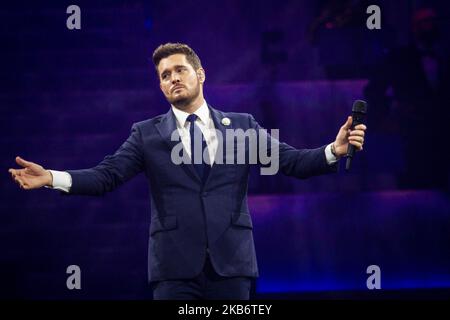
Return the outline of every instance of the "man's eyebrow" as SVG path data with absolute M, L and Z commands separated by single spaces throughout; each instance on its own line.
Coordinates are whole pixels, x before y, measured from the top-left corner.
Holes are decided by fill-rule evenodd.
M 184 65 L 176 65 L 171 68 L 173 69 L 179 68 L 181 67 L 186 68 L 186 66 Z M 165 69 L 161 72 L 161 76 L 162 75 L 170 71 L 170 69 Z
M 174 68 L 183 67 L 184 67 L 185 69 L 186 65 L 175 65 Z

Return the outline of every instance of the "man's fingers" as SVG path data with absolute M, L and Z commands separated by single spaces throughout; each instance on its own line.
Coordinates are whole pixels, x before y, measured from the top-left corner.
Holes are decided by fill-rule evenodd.
M 9 171 L 11 175 L 12 178 L 15 179 L 15 177 L 19 176 L 18 175 L 18 174 L 17 170 L 11 169 Z
M 363 149 L 362 147 L 362 143 L 357 141 L 356 141 L 353 140 L 348 142 L 353 145 L 357 148 L 358 151 Z
M 359 136 L 364 137 L 365 133 L 363 130 L 354 130 L 350 132 L 350 136 Z
M 17 156 L 15 160 L 17 161 L 15 162 L 23 167 L 28 167 L 32 165 L 34 163 L 25 160 L 18 156 Z
M 346 131 L 347 133 L 347 135 L 355 133 L 358 133 L 358 135 L 362 135 L 359 133 L 363 132 L 362 136 L 364 135 L 364 131 L 368 129 L 367 128 L 364 124 L 360 124 L 355 126 L 353 131 L 352 132 L 351 127 L 353 120 L 351 116 L 350 115 L 347 119 L 346 123 L 341 127 L 341 129 Z
M 22 177 L 19 170 L 10 169 L 12 179 L 18 184 L 21 185 L 24 183 L 25 183 L 24 177 Z
M 26 190 L 30 189 L 30 187 L 28 183 L 29 182 L 27 182 L 21 178 L 15 178 L 16 183 L 18 184 L 21 189 L 25 189 Z
M 346 130 L 350 129 L 352 122 L 352 117 L 350 116 L 349 115 L 346 122 L 342 127 L 342 129 Z
M 26 190 L 31 189 L 26 178 L 27 177 L 22 176 L 22 170 L 10 169 L 9 168 L 9 173 L 11 173 L 11 176 L 13 180 L 21 189 L 25 189 Z
M 367 128 L 364 124 L 360 124 L 356 126 L 355 125 L 355 129 L 362 130 L 367 130 Z
M 18 177 L 22 176 L 22 170 L 13 169 L 9 169 L 10 174 L 11 172 L 12 177 L 13 177 L 20 176 Z
M 352 141 L 354 141 L 362 143 L 364 142 L 364 138 L 360 136 L 351 136 L 348 138 L 349 142 Z
M 15 176 L 14 180 L 21 188 L 22 186 L 22 182 L 20 178 L 16 177 Z

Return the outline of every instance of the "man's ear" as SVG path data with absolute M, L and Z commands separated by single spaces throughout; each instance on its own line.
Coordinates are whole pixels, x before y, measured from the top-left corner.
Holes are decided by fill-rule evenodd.
M 202 85 L 205 81 L 206 80 L 205 71 L 203 68 L 198 68 L 196 72 L 199 80 L 201 84 L 202 82 Z

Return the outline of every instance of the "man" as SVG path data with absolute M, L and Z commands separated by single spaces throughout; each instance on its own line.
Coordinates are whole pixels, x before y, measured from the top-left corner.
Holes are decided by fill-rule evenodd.
M 46 170 L 41 166 L 17 157 L 16 161 L 23 169 L 10 169 L 13 179 L 25 190 L 48 186 L 71 194 L 99 195 L 112 190 L 144 170 L 151 187 L 151 220 L 149 246 L 149 278 L 153 287 L 154 299 L 249 299 L 251 279 L 258 276 L 252 231 L 252 223 L 247 204 L 247 191 L 249 164 L 228 164 L 220 155 L 220 136 L 226 137 L 226 129 L 254 130 L 261 132 L 258 124 L 250 114 L 226 113 L 214 109 L 205 102 L 203 95 L 203 87 L 206 77 L 199 58 L 193 50 L 185 44 L 168 43 L 157 48 L 152 56 L 159 77 L 161 90 L 171 105 L 171 109 L 166 114 L 134 124 L 129 137 L 114 155 L 107 156 L 99 165 L 90 169 L 62 172 Z M 362 151 L 366 126 L 360 125 L 350 132 L 351 120 L 350 116 L 340 130 L 334 143 L 317 149 L 298 150 L 286 144 L 278 143 L 268 136 L 269 141 L 268 148 L 278 148 L 279 169 L 286 175 L 302 178 L 337 171 L 337 158 L 347 153 L 349 142 Z M 175 164 L 173 151 L 177 144 L 173 139 L 174 134 L 180 136 L 183 149 L 194 162 Z M 195 141 L 200 141 L 202 152 L 206 159 L 198 164 L 192 151 L 196 149 Z

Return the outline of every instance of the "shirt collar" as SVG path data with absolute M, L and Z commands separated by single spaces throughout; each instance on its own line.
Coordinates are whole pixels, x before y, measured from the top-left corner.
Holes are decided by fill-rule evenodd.
M 194 112 L 198 117 L 201 122 L 206 125 L 208 122 L 210 118 L 210 113 L 209 109 L 205 100 L 204 100 L 203 104 Z M 172 105 L 172 110 L 180 126 L 183 127 L 185 126 L 187 118 L 190 114 L 186 112 L 179 109 L 178 109 Z

